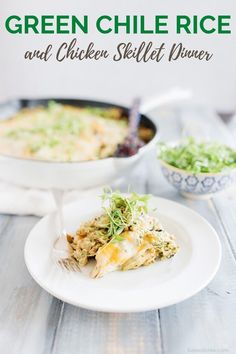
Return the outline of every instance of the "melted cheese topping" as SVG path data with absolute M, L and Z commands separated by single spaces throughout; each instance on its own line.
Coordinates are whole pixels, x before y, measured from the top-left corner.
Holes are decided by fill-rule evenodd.
M 120 110 L 111 109 L 96 113 L 96 109 L 82 108 L 58 104 L 54 103 L 51 108 L 45 107 L 40 107 L 23 110 L 13 117 L 7 120 L 0 122 L 0 153 L 11 156 L 25 158 L 41 160 L 60 161 L 83 161 L 99 159 L 114 155 L 118 144 L 122 143 L 128 132 L 127 121 L 118 116 L 121 115 Z M 100 116 L 105 112 L 106 117 Z

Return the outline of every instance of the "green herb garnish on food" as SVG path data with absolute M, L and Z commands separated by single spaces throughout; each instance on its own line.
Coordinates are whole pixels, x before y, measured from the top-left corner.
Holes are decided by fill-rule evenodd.
M 31 107 L 23 109 L 9 119 L 1 122 L 0 137 L 0 151 L 5 154 L 25 158 L 30 158 L 39 160 L 56 161 L 88 161 L 106 158 L 114 155 L 118 146 L 124 140 L 128 133 L 128 123 L 124 116 L 124 113 L 122 109 L 110 107 L 106 108 L 97 107 L 89 108 L 66 104 L 50 101 L 47 106 L 44 105 L 35 107 Z
M 147 214 L 148 210 L 148 204 L 149 196 L 147 195 L 141 196 L 136 193 L 132 193 L 128 196 L 124 195 L 117 191 L 113 192 L 109 188 L 108 190 L 104 190 L 104 194 L 102 196 L 103 205 L 103 209 L 105 213 L 108 217 L 107 232 L 108 237 L 110 237 L 120 241 L 123 239 L 119 235 L 126 229 L 133 225 L 142 215 Z
M 72 111 L 66 111 L 62 105 L 53 101 L 50 101 L 45 109 L 45 114 L 39 115 L 33 127 L 31 126 L 23 128 L 17 128 L 7 131 L 6 135 L 8 138 L 19 139 L 26 139 L 29 143 L 29 150 L 34 153 L 43 147 L 52 148 L 59 144 L 63 139 L 64 135 L 68 134 L 72 136 L 78 137 L 83 129 L 84 125 L 77 113 L 75 113 Z
M 176 146 L 168 146 L 168 144 L 162 143 L 158 144 L 158 157 L 165 162 L 177 168 L 185 170 L 190 172 L 197 173 L 215 173 L 224 171 L 227 169 L 231 169 L 236 167 L 236 150 L 222 144 L 214 142 L 203 142 L 197 143 L 194 138 L 190 137 L 184 142 Z

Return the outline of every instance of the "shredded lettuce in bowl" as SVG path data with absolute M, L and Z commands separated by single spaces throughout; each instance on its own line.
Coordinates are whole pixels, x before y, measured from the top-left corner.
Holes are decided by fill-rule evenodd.
M 217 173 L 222 172 L 226 170 L 231 169 L 236 167 L 236 150 L 233 149 L 225 145 L 215 142 L 196 142 L 194 138 L 190 137 L 185 141 L 178 144 L 174 146 L 170 146 L 169 144 L 161 143 L 158 144 L 158 158 L 171 165 L 177 168 L 185 170 L 194 173 Z

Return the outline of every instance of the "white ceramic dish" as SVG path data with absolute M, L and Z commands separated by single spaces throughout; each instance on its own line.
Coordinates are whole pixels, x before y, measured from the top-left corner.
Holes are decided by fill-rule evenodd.
M 115 179 L 133 169 L 135 165 L 139 163 L 142 157 L 148 153 L 156 144 L 159 133 L 157 125 L 149 118 L 142 113 L 140 124 L 150 128 L 153 132 L 153 138 L 147 143 L 134 155 L 130 157 L 119 158 L 115 157 L 111 157 L 93 161 L 73 162 L 64 162 L 42 161 L 6 156 L 0 154 L 0 178 L 4 181 L 27 187 L 45 189 L 58 189 L 62 190 L 75 189 L 81 190 L 109 184 Z M 7 119 L 23 108 L 34 107 L 40 105 L 47 105 L 50 100 L 65 104 L 82 107 L 93 107 L 108 108 L 115 107 L 121 109 L 128 117 L 128 109 L 111 103 L 92 101 L 93 100 L 59 99 L 52 98 L 50 99 L 35 99 L 11 101 L 0 105 L 0 119 Z
M 211 198 L 213 194 L 223 191 L 229 187 L 235 182 L 236 178 L 236 169 L 229 170 L 225 172 L 213 173 L 199 173 L 195 174 L 182 169 L 177 168 L 169 164 L 164 161 L 159 159 L 159 160 L 163 174 L 169 183 L 179 191 L 183 195 L 189 198 L 196 199 L 206 199 Z
M 51 247 L 56 235 L 55 228 L 55 213 L 43 218 L 32 230 L 25 245 L 25 261 L 30 274 L 40 286 L 54 296 L 71 304 L 92 310 L 111 312 L 135 312 L 155 309 L 178 303 L 192 296 L 202 289 L 212 280 L 218 269 L 221 258 L 221 246 L 216 232 L 206 220 L 192 210 L 181 205 L 165 199 L 153 197 L 150 203 L 150 208 L 157 207 L 160 220 L 168 231 L 172 232 L 176 235 L 180 250 L 176 256 L 169 260 L 156 263 L 152 265 L 134 270 L 111 273 L 100 279 L 93 279 L 89 277 L 90 266 L 86 267 L 81 273 L 70 273 L 64 272 L 51 261 Z M 85 198 L 80 201 L 66 206 L 64 210 L 67 231 L 74 232 L 80 223 L 100 211 L 100 198 Z

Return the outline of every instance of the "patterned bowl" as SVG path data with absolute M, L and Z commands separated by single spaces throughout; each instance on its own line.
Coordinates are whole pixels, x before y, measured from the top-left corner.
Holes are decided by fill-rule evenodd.
M 201 173 L 195 174 L 185 170 L 177 168 L 159 159 L 159 160 L 163 174 L 170 184 L 173 186 L 184 196 L 196 199 L 206 199 L 211 197 L 214 193 L 225 190 L 228 187 L 236 180 L 236 169 L 229 170 L 224 172 L 214 173 Z

